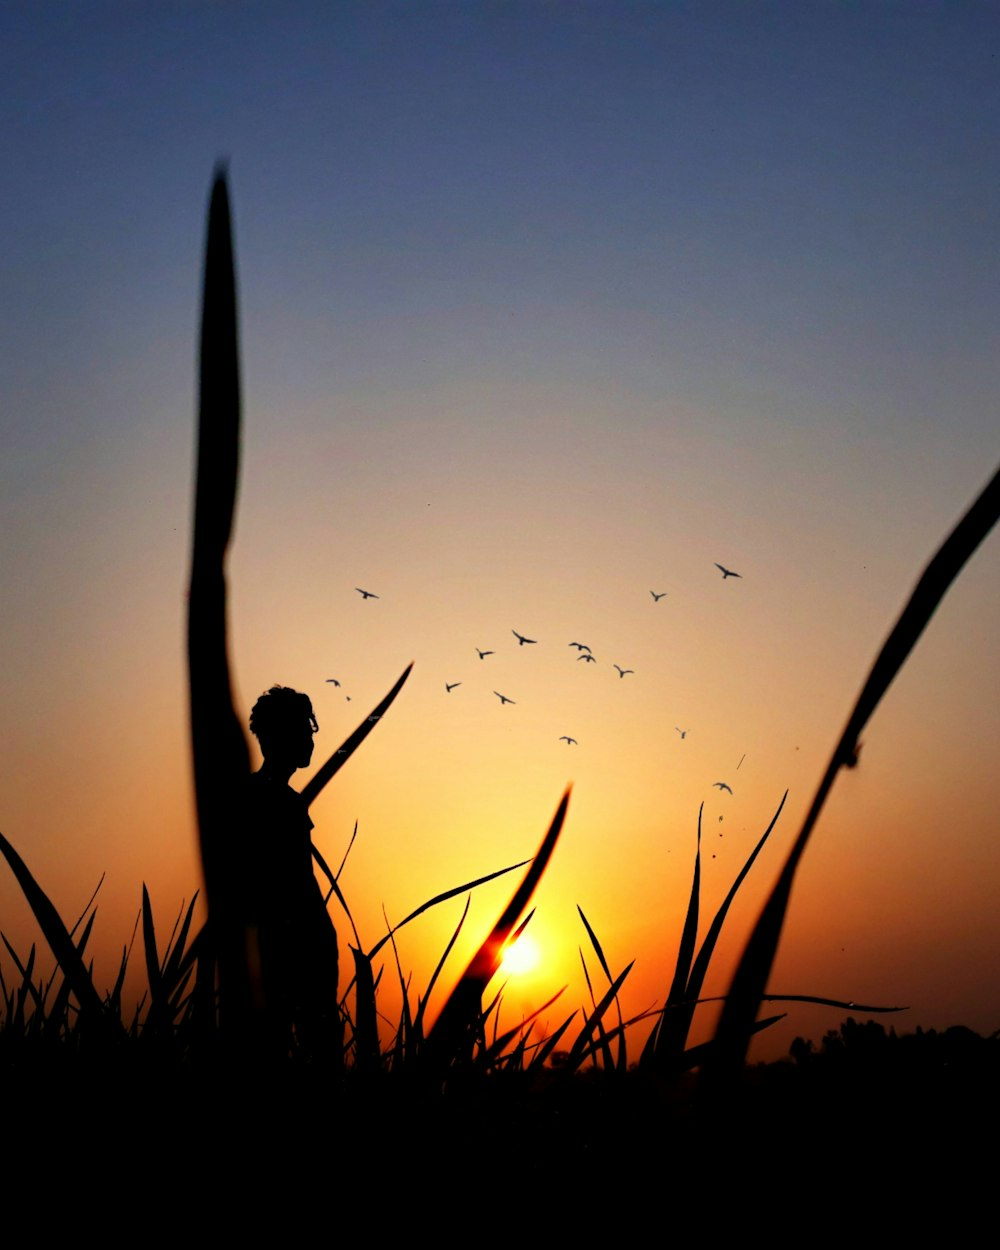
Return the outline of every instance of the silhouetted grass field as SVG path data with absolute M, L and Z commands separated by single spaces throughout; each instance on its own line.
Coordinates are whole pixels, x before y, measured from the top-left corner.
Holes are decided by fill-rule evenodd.
M 342 1048 L 322 1050 L 291 1033 L 284 1055 L 257 1047 L 259 996 L 240 923 L 239 874 L 229 830 L 249 773 L 249 752 L 230 694 L 225 567 L 235 505 L 240 435 L 237 310 L 227 187 L 218 173 L 209 208 L 202 314 L 197 474 L 188 640 L 192 745 L 209 923 L 196 932 L 194 899 L 165 927 L 143 889 L 141 919 L 111 987 L 95 986 L 87 949 L 95 926 L 96 894 L 75 920 L 60 916 L 18 851 L 0 835 L 1 849 L 50 949 L 0 950 L 0 1061 L 8 1141 L 19 1166 L 60 1180 L 115 1177 L 142 1190 L 187 1175 L 193 1186 L 245 1192 L 238 1220 L 250 1220 L 257 1207 L 279 1206 L 293 1190 L 319 1200 L 323 1186 L 380 1174 L 398 1192 L 411 1181 L 425 1192 L 495 1196 L 501 1184 L 542 1194 L 550 1212 L 595 1201 L 631 1220 L 630 1195 L 713 1196 L 721 1175 L 757 1194 L 770 1183 L 775 1201 L 845 1183 L 886 1196 L 886 1168 L 907 1167 L 912 1178 L 972 1178 L 984 1161 L 975 1125 L 996 1122 L 999 1041 L 960 1029 L 903 1035 L 849 1018 L 817 1048 L 798 1040 L 784 1063 L 746 1067 L 750 1037 L 780 1017 L 761 1013 L 769 977 L 796 870 L 839 769 L 855 764 L 859 735 L 959 570 L 997 520 L 1000 474 L 995 475 L 931 560 L 876 659 L 773 891 L 744 947 L 712 1041 L 690 1045 L 692 1019 L 728 911 L 781 813 L 784 799 L 705 929 L 701 917 L 701 813 L 688 905 L 674 967 L 663 971 L 664 1002 L 651 1017 L 624 1018 L 619 994 L 633 966 L 612 967 L 585 914 L 580 911 L 588 1001 L 563 1008 L 555 999 L 511 1029 L 502 1025 L 495 976 L 505 950 L 531 921 L 530 902 L 566 821 L 570 795 L 564 795 L 533 859 L 442 890 L 366 949 L 335 874 L 317 854 L 319 870 L 340 907 Z M 427 1006 L 439 982 L 455 980 L 447 963 L 467 910 L 427 984 L 415 989 L 399 959 L 395 936 L 430 909 L 505 874 L 512 880 L 512 897 L 432 1021 Z M 407 680 L 409 668 L 301 792 L 310 804 L 387 713 Z M 147 989 L 137 1006 L 123 997 L 130 961 L 144 962 Z M 402 1006 L 389 1024 L 379 998 L 387 976 L 398 989 Z M 813 1000 L 865 1015 L 891 1007 Z

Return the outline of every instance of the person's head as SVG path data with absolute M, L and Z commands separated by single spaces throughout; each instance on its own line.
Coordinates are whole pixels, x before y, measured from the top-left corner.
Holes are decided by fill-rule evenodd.
M 259 697 L 251 712 L 249 723 L 250 730 L 257 738 L 265 760 L 271 765 L 291 771 L 309 764 L 313 751 L 313 734 L 319 729 L 309 697 L 293 689 L 275 685 Z

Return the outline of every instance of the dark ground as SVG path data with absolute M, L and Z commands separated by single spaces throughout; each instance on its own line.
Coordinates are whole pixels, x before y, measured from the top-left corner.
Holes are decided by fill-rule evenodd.
M 1000 1042 L 960 1028 L 895 1037 L 876 1025 L 848 1021 L 818 1047 L 796 1044 L 793 1060 L 750 1068 L 740 1088 L 715 1105 L 706 1100 L 694 1073 L 672 1082 L 641 1072 L 516 1074 L 455 1082 L 443 1092 L 383 1076 L 366 1085 L 307 1066 L 262 1077 L 221 1067 L 186 1072 L 131 1055 L 118 1061 L 5 1064 L 3 1161 L 4 1193 L 51 1204 L 53 1194 L 82 1211 L 113 1208 L 119 1218 L 174 1220 L 182 1209 L 220 1233 L 255 1240 L 263 1225 L 298 1227 L 301 1220 L 340 1223 L 352 1209 L 373 1230 L 475 1216 L 479 1235 L 512 1219 L 503 1236 L 521 1237 L 537 1222 L 566 1230 L 666 1231 L 691 1220 L 740 1233 L 797 1226 L 802 1236 L 854 1231 L 955 1235 L 981 1217 L 995 1230 Z

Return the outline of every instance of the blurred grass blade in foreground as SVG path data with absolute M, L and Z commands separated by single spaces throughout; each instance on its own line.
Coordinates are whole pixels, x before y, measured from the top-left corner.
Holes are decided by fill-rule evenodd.
M 188 617 L 188 651 L 191 735 L 197 816 L 210 919 L 210 930 L 218 960 L 223 1029 L 233 1026 L 232 1039 L 247 1035 L 252 1013 L 245 909 L 233 867 L 234 832 L 243 826 L 240 805 L 247 790 L 250 768 L 248 745 L 233 705 L 227 642 L 226 555 L 231 536 L 238 484 L 241 408 L 236 289 L 230 207 L 224 167 L 216 168 L 210 199 L 206 240 L 200 342 L 199 395 L 194 522 Z
M 927 565 L 900 616 L 879 653 L 838 742 L 782 872 L 747 943 L 729 989 L 716 1034 L 716 1044 L 703 1071 L 703 1086 L 711 1097 L 724 1097 L 738 1080 L 759 1006 L 765 993 L 786 913 L 797 867 L 840 768 L 856 764 L 859 735 L 912 650 L 957 575 L 1000 517 L 1000 472 L 999 468 Z

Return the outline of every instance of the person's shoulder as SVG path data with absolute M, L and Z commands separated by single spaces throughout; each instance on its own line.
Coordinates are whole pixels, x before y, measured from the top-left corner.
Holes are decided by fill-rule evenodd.
M 308 810 L 308 806 L 300 793 L 288 784 L 268 777 L 260 773 L 252 774 L 252 778 L 256 780 L 254 789 L 251 793 L 251 801 L 257 800 L 269 811 L 280 815 L 286 820 L 300 822 L 311 830 L 314 826 Z

